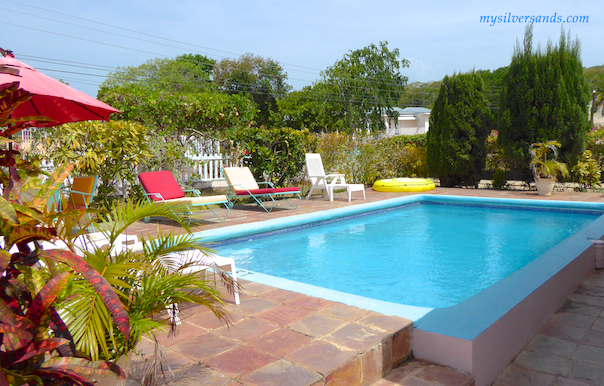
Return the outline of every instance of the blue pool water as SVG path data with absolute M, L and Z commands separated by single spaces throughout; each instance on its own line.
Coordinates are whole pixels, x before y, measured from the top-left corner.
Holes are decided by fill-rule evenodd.
M 563 240 L 597 219 L 601 213 L 593 212 L 516 209 L 506 207 L 437 204 L 426 202 L 333 222 L 275 234 L 267 237 L 248 236 L 242 241 L 212 246 L 219 255 L 234 257 L 238 268 L 370 298 L 394 303 L 431 308 L 452 306 L 478 293 L 524 266 Z

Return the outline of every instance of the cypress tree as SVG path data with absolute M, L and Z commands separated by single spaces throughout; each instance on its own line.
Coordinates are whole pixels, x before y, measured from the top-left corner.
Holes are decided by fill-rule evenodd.
M 486 138 L 490 130 L 491 116 L 484 93 L 484 87 L 482 79 L 478 74 L 472 72 L 464 74 L 454 74 L 443 79 L 440 90 L 430 117 L 430 129 L 427 135 L 428 166 L 432 175 L 439 178 L 441 186 L 477 185 L 484 167 L 486 158 Z
M 545 50 L 533 49 L 532 23 L 526 27 L 523 45 L 517 43 L 508 72 L 504 78 L 501 105 L 502 111 L 499 132 L 499 138 L 512 158 L 513 168 L 523 173 L 527 180 L 531 174 L 528 169 L 529 159 L 528 148 L 532 143 L 558 140 L 563 144 L 560 153 L 563 161 L 572 164 L 584 149 L 584 139 L 589 127 L 587 108 L 589 93 L 580 57 L 580 44 L 578 40 L 571 40 L 570 34 L 566 35 L 563 28 L 557 47 L 549 41 Z

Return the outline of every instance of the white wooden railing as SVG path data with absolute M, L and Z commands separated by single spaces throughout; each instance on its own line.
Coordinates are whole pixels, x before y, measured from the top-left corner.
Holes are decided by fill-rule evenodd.
M 187 159 L 193 161 L 193 165 L 187 165 L 181 172 L 183 182 L 187 183 L 217 181 L 226 180 L 222 172 L 222 168 L 226 166 L 231 166 L 222 153 L 219 140 L 209 140 L 207 141 L 195 141 L 191 143 L 195 150 L 186 153 Z

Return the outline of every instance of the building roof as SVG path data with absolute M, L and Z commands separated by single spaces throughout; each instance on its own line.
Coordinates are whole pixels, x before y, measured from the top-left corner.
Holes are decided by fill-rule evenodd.
M 427 108 L 421 107 L 407 107 L 403 109 L 397 109 L 400 115 L 411 115 L 426 114 L 430 114 L 431 110 Z
M 430 114 L 432 110 L 422 107 L 408 107 L 404 108 L 394 107 L 393 110 L 397 112 L 400 116 L 412 116 L 417 117 L 417 115 L 422 114 Z

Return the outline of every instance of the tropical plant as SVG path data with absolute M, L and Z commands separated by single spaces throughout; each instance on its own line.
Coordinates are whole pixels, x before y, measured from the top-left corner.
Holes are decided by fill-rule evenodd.
M 604 166 L 604 126 L 596 126 L 591 129 L 588 133 L 586 137 L 586 144 L 587 150 L 591 151 L 594 158 L 602 169 Z
M 601 180 L 601 168 L 595 159 L 594 159 L 590 150 L 586 150 L 579 161 L 571 170 L 580 186 L 580 189 L 592 189 L 600 186 Z
M 70 172 L 71 167 L 59 169 L 43 183 L 37 178 L 29 178 L 17 185 L 4 185 L 9 200 L 0 197 L 0 212 L 4 221 L 0 222 L 0 230 L 4 243 L 0 256 L 0 279 L 1 337 L 4 344 L 0 348 L 0 385 L 39 384 L 55 384 L 59 381 L 69 384 L 91 385 L 90 376 L 113 373 L 125 378 L 120 368 L 106 361 L 92 361 L 84 357 L 77 357 L 72 337 L 57 309 L 58 300 L 69 295 L 69 285 L 76 274 L 86 281 L 115 324 L 116 329 L 126 337 L 130 337 L 129 319 L 125 307 L 103 277 L 72 251 L 44 251 L 39 248 L 39 242 L 53 240 L 60 230 L 80 221 L 84 212 L 73 210 L 59 215 L 47 207 L 47 202 Z M 19 180 L 20 176 L 12 166 L 9 180 Z M 14 191 L 18 185 L 19 192 Z
M 459 74 L 445 77 L 430 117 L 430 129 L 427 134 L 428 167 L 432 175 L 439 178 L 441 186 L 475 185 L 479 182 L 486 160 L 486 139 L 491 129 L 492 117 L 483 92 L 484 88 L 483 82 L 480 76 L 474 72 Z
M 74 246 L 74 238 L 67 234 L 60 235 L 84 261 L 100 273 L 119 295 L 120 300 L 127 306 L 131 334 L 127 336 L 118 330 L 89 284 L 79 276 L 73 279 L 72 291 L 79 296 L 65 299 L 60 305 L 61 314 L 74 339 L 76 350 L 95 360 L 102 359 L 116 360 L 121 356 L 133 351 L 143 335 L 151 336 L 155 331 L 169 325 L 174 328 L 173 321 L 166 316 L 161 317 L 167 306 L 177 303 L 196 303 L 209 307 L 218 318 L 228 322 L 228 316 L 224 310 L 220 295 L 213 284 L 200 278 L 195 272 L 187 273 L 191 263 L 177 263 L 171 255 L 177 252 L 194 249 L 207 253 L 211 253 L 199 243 L 180 214 L 187 206 L 115 202 L 98 226 L 108 244 L 101 246 L 90 245 L 85 248 Z M 130 249 L 116 247 L 119 236 L 127 234 L 129 226 L 150 216 L 166 217 L 178 223 L 185 232 L 178 235 L 159 233 L 156 239 L 143 241 L 144 249 L 138 254 Z M 216 267 L 222 281 L 232 290 L 235 285 L 229 275 Z
M 558 155 L 557 151 L 562 145 L 559 141 L 551 140 L 546 142 L 530 144 L 529 151 L 531 158 L 529 166 L 532 171 L 534 176 L 538 178 L 551 178 L 555 180 L 560 176 L 565 177 L 569 175 L 569 172 L 566 164 L 557 160 Z

